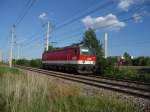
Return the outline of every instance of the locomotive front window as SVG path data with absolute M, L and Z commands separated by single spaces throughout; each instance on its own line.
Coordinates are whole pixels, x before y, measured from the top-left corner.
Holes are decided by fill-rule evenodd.
M 95 54 L 94 50 L 87 48 L 81 48 L 80 51 L 81 56 L 82 55 L 86 55 L 90 56 L 91 55 L 95 55 Z

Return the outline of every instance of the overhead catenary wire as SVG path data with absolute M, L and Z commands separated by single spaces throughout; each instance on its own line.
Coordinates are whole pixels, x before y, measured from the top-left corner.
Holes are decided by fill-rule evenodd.
M 131 18 L 120 19 L 123 20 L 125 21 L 123 22 L 128 21 L 129 21 L 133 19 L 133 17 L 129 17 Z M 103 28 L 106 28 L 111 26 L 112 24 L 107 26 L 103 26 L 99 29 Z M 70 23 L 66 22 L 69 24 L 64 23 L 66 24 L 65 27 L 66 26 L 73 23 L 75 21 L 73 21 Z M 63 40 L 58 40 L 62 42 L 63 41 L 65 41 L 65 38 L 61 39 Z M 59 28 L 61 26 L 60 24 Z M 66 40 L 68 38 L 67 36 Z M 28 45 L 27 43 L 26 45 Z M 77 20 L 76 19 L 76 21 L 77 21 Z M 65 26 L 63 26 L 63 27 L 64 27 Z M 72 37 L 73 39 L 73 36 Z M 36 42 L 36 39 L 35 40 Z M 38 39 L 37 38 L 37 40 L 38 40 Z
M 58 40 L 59 42 L 66 41 L 66 39 L 69 39 L 75 37 L 77 34 L 78 36 L 84 33 L 82 32 L 75 33 L 75 35 L 70 36 L 70 37 L 68 36 L 63 38 L 63 39 L 60 39 Z M 139 17 L 145 15 L 145 14 L 138 15 L 133 17 L 133 16 L 130 16 L 130 17 L 123 19 L 119 20 L 123 22 L 126 22 L 134 19 L 134 17 Z M 112 24 L 104 25 L 99 28 L 99 31 L 100 29 L 108 28 L 111 27 L 112 25 L 115 25 L 116 23 L 112 23 Z M 123 15 L 124 13 L 119 13 L 118 16 L 120 16 Z M 38 38 L 33 41 L 39 40 Z M 77 30 L 79 30 L 79 28 Z M 28 44 L 25 44 L 28 45 Z M 44 35 L 43 35 L 44 36 Z M 69 38 L 68 38 L 69 37 Z
M 52 33 L 54 32 L 57 30 L 61 27 L 62 28 L 62 27 L 65 27 L 63 25 L 67 26 L 67 25 L 72 24 L 72 22 L 74 22 L 77 21 L 79 19 L 85 16 L 84 15 L 87 15 L 91 13 L 94 13 L 95 11 L 98 11 L 96 9 L 99 9 L 99 10 L 107 7 L 109 6 L 112 5 L 113 2 L 113 0 L 110 0 L 110 1 L 105 3 L 105 4 L 103 4 L 95 8 L 94 10 L 92 10 L 86 13 L 85 13 L 83 15 L 77 16 L 76 18 L 70 20 L 71 20 L 57 26 L 56 26 L 56 29 Z M 107 6 L 107 4 L 109 5 Z M 108 3 L 109 3 L 109 4 Z M 33 36 L 32 36 L 33 37 Z
M 17 26 L 21 23 L 24 18 L 28 13 L 29 11 L 37 0 L 29 0 L 26 5 L 27 9 L 23 12 L 21 16 L 19 17 L 18 18 L 15 24 Z
M 18 22 L 20 18 L 26 10 L 27 8 L 27 6 L 28 8 L 32 0 L 28 0 L 23 8 L 21 12 L 17 18 L 15 23 L 17 23 L 17 20 Z
M 141 8 L 141 6 L 139 7 L 135 7 L 130 10 L 130 12 L 135 10 L 137 8 Z M 62 23 L 67 25 L 64 26 L 70 25 L 68 24 L 72 24 L 70 20 L 70 23 L 65 22 L 67 23 Z M 117 15 L 117 16 L 121 15 L 123 13 L 127 14 L 124 12 L 122 12 Z M 74 21 L 73 22 L 77 21 L 78 19 L 76 17 L 76 20 L 70 19 Z M 57 30 L 56 28 L 54 32 L 51 33 L 53 33 L 57 31 Z M 95 9 L 93 13 L 96 12 Z M 79 29 L 81 29 L 80 27 Z M 31 37 L 33 37 L 32 35 Z M 100 7 L 100 6 L 99 5 L 99 7 Z M 91 11 L 90 10 L 90 12 L 91 12 Z M 129 12 L 129 11 L 128 10 L 128 12 Z M 79 19 L 80 19 L 80 18 L 79 17 Z M 68 22 L 69 22 L 69 21 L 68 20 Z M 61 23 L 61 25 L 62 25 L 62 24 Z M 57 26 L 56 27 L 57 29 Z M 58 27 L 59 27 L 59 26 L 58 25 Z
M 134 16 L 127 17 L 129 18 L 122 19 L 119 21 L 126 22 L 127 22 L 134 19 L 134 17 L 140 17 L 145 15 L 147 14 L 140 14 L 135 16 L 133 17 Z M 118 24 L 116 23 L 111 23 L 113 24 L 104 25 L 99 28 L 98 29 L 98 30 L 108 28 L 112 26 L 113 25 Z M 65 41 L 66 38 L 64 38 L 57 41 L 62 41 L 60 42 Z M 121 13 L 117 16 L 120 16 L 124 13 Z M 76 29 L 79 30 L 79 29 L 80 28 Z M 82 34 L 84 33 L 79 33 Z M 95 30 L 96 30 L 96 29 L 95 28 Z
M 135 19 L 133 18 L 136 17 L 140 17 L 145 15 L 147 14 L 140 14 L 135 16 L 133 16 L 135 17 L 131 16 L 127 18 L 121 19 L 122 22 L 128 22 Z M 104 25 L 99 28 L 100 29 L 108 28 L 112 26 L 113 25 L 118 24 L 116 23 L 111 23 L 113 24 Z M 61 39 L 63 40 L 58 40 L 62 42 L 63 41 L 65 41 L 65 38 Z M 83 33 L 79 33 L 77 34 L 81 34 Z M 69 38 L 71 38 L 70 36 Z M 96 29 L 95 28 L 95 30 L 96 30 Z M 67 36 L 67 38 L 68 38 L 68 37 Z
M 57 26 L 55 30 L 58 30 L 70 24 L 71 24 L 76 21 L 86 16 L 99 10 L 107 7 L 113 4 L 114 2 L 115 1 L 111 0 L 107 2 L 92 10 L 88 12 L 76 17 L 65 23 Z
M 63 24 L 68 25 L 72 23 L 70 22 L 75 22 L 76 20 L 81 18 L 83 16 L 88 14 L 93 13 L 97 10 L 96 9 L 100 9 L 98 10 L 108 7 L 107 5 L 109 2 L 109 5 L 112 5 L 113 1 L 114 0 L 112 0 L 106 3 L 101 5 L 95 9 L 88 12 L 87 13 L 83 13 L 85 14 L 83 15 L 79 17 L 79 16 L 76 18 L 75 18 L 72 20 L 66 23 Z M 59 25 L 59 27 L 60 27 L 60 26 Z M 61 25 L 61 27 L 62 27 L 62 26 Z M 56 32 L 56 29 L 55 30 Z M 27 45 L 27 44 L 26 43 L 26 45 Z

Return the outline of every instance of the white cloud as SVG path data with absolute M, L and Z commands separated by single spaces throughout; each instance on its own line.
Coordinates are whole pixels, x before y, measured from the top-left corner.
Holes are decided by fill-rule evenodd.
M 46 13 L 44 11 L 43 13 L 39 15 L 39 19 L 43 20 L 47 20 L 48 18 Z
M 137 23 L 142 22 L 142 16 L 140 14 L 136 13 L 133 15 L 134 22 Z
M 132 5 L 141 3 L 145 1 L 146 0 L 116 0 L 120 3 L 118 3 L 118 8 L 119 8 L 125 11 L 128 11 L 129 7 Z
M 126 24 L 124 22 L 120 22 L 116 16 L 112 14 L 108 14 L 108 15 L 103 17 L 103 16 L 95 18 L 93 18 L 90 16 L 88 16 L 82 19 L 82 21 L 87 29 L 90 28 L 92 28 L 96 30 L 100 29 L 112 31 L 113 30 L 119 30 L 124 27 L 125 27 Z
M 135 13 L 134 13 L 132 17 L 133 17 L 135 23 L 137 23 L 142 22 L 144 17 L 146 16 L 150 16 L 150 13 L 146 11 L 141 11 L 143 12 Z

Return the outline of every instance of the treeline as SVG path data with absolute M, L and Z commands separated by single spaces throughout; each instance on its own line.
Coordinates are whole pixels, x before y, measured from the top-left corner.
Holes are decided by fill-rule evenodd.
M 13 60 L 13 64 L 20 65 L 33 67 L 40 68 L 42 67 L 42 60 L 40 59 L 34 59 L 30 60 L 24 59 L 21 59 L 17 60 Z
M 130 63 L 134 66 L 150 66 L 150 57 L 146 57 L 143 56 L 139 57 L 138 58 L 132 59 L 132 63 Z
M 108 61 L 113 65 L 117 65 L 132 66 L 150 66 L 150 57 L 146 56 L 141 56 L 134 58 L 132 58 L 126 51 L 123 56 L 123 59 L 119 58 L 119 60 L 117 56 L 115 57 L 108 57 Z

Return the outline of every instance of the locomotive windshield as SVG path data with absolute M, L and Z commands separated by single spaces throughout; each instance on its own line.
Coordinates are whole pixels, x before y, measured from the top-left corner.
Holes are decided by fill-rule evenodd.
M 80 54 L 83 55 L 94 56 L 95 55 L 95 51 L 92 49 L 85 47 L 81 47 L 80 50 Z

